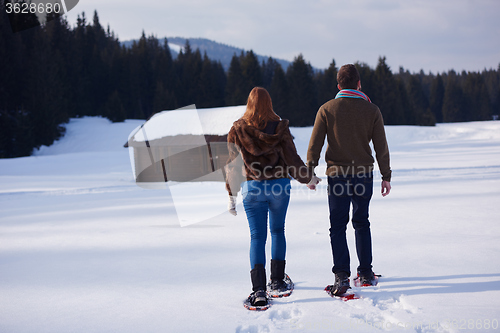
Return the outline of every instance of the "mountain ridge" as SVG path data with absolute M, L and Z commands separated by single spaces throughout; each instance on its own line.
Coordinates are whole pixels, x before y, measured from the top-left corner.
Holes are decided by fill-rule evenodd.
M 167 39 L 171 53 L 173 58 L 176 58 L 180 51 L 185 45 L 187 40 L 189 40 L 190 45 L 193 50 L 199 49 L 202 54 L 206 53 L 211 60 L 220 61 L 223 67 L 226 71 L 229 69 L 230 63 L 233 56 L 234 55 L 240 56 L 241 52 L 245 53 L 251 51 L 217 42 L 209 39 L 203 38 L 166 37 L 158 38 L 160 40 Z M 278 62 L 283 68 L 285 71 L 292 62 L 282 59 L 274 58 L 274 57 L 255 54 L 260 63 L 265 62 L 270 58 L 272 58 Z M 137 42 L 137 39 L 133 40 L 129 40 L 121 42 L 123 46 L 130 47 L 134 41 Z

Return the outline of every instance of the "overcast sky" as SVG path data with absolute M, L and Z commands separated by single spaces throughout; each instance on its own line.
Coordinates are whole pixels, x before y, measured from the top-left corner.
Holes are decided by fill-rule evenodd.
M 397 72 L 400 66 L 413 72 L 421 71 L 437 73 L 453 69 L 457 71 L 479 71 L 492 68 L 497 69 L 500 63 L 500 0 L 267 0 L 178 0 L 80 0 L 77 6 L 68 13 L 68 21 L 74 26 L 77 14 L 85 12 L 88 19 L 92 19 L 93 11 L 97 10 L 102 25 L 109 25 L 121 41 L 139 38 L 144 29 L 147 36 L 153 34 L 159 37 L 202 37 L 257 53 L 291 61 L 300 54 L 314 67 L 327 68 L 334 58 L 338 68 L 345 63 L 362 62 L 375 67 L 380 56 L 385 56 L 393 72 Z

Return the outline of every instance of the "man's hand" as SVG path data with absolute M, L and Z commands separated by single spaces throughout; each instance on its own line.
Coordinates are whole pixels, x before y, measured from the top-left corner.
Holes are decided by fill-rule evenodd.
M 386 181 L 382 181 L 381 188 L 381 192 L 383 197 L 387 196 L 390 192 L 391 191 L 391 187 L 390 182 Z
M 321 180 L 320 178 L 314 175 L 313 176 L 310 181 L 306 186 L 311 190 L 316 190 L 316 186 Z

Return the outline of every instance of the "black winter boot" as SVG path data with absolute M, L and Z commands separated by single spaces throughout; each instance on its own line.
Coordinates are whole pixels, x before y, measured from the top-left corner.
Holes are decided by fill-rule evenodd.
M 292 292 L 294 287 L 293 283 L 287 274 L 285 274 L 285 260 L 275 260 L 271 259 L 271 275 L 270 282 L 268 285 L 269 293 L 271 297 L 285 297 L 289 296 Z
M 337 272 L 339 273 L 335 273 L 335 282 L 334 284 L 326 287 L 330 289 L 330 293 L 335 296 L 340 296 L 346 293 L 349 288 L 350 290 L 350 287 L 349 274 L 345 272 Z
M 284 280 L 285 276 L 285 260 L 277 260 L 271 259 L 271 282 L 279 282 Z
M 256 264 L 252 270 L 250 271 L 252 284 L 252 290 L 255 291 L 259 291 L 261 290 L 266 291 L 266 273 L 265 268 L 263 264 Z
M 374 271 L 370 271 L 368 272 L 363 272 L 365 273 L 358 272 L 358 276 L 355 280 L 354 282 L 355 286 L 362 287 L 373 286 L 377 285 L 378 279 L 378 277 L 372 272 Z
M 269 305 L 269 297 L 266 291 L 266 273 L 265 268 L 263 264 L 256 264 L 252 270 L 250 271 L 253 291 L 248 298 L 246 302 L 246 307 L 252 310 L 265 310 Z

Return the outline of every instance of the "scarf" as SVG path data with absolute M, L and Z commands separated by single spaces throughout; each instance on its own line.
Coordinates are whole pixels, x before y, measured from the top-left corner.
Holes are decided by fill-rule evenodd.
M 352 98 L 357 98 L 364 99 L 369 102 L 371 103 L 371 101 L 367 95 L 362 92 L 358 90 L 350 89 L 344 89 L 340 91 L 339 91 L 336 96 L 335 99 L 340 98 L 345 98 L 343 97 Z

